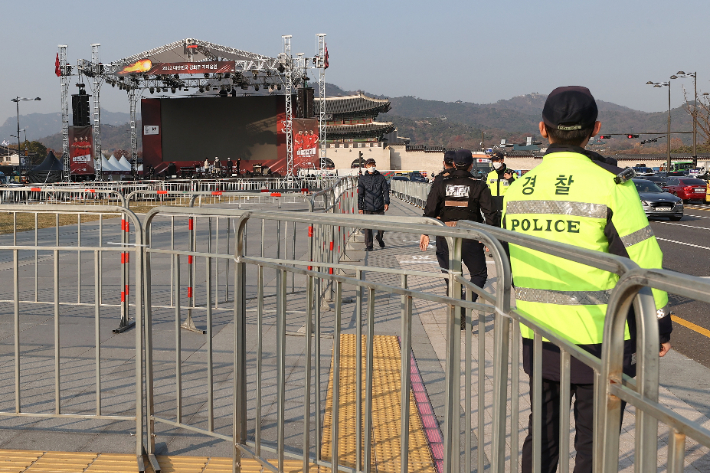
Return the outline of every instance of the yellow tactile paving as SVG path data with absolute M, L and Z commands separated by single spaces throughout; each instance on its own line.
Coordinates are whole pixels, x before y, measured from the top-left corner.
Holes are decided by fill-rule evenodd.
M 173 456 L 156 456 L 161 468 L 161 473 L 232 473 L 232 459 L 221 457 L 195 457 Z M 242 459 L 241 473 L 265 473 L 270 470 L 264 470 L 261 464 L 255 460 L 251 459 Z M 298 460 L 286 460 L 284 463 L 284 473 L 303 473 L 302 461 Z M 309 469 L 309 473 L 330 473 L 330 469 L 320 468 L 312 464 Z M 271 460 L 270 463 L 277 467 L 277 460 Z M 154 472 L 150 467 L 148 470 L 152 473 Z
M 401 408 L 400 390 L 401 384 L 401 355 L 397 336 L 375 336 L 373 343 L 373 414 L 372 439 L 373 463 L 371 467 L 380 473 L 385 472 L 400 472 L 401 422 L 400 414 Z M 356 424 L 355 420 L 356 344 L 356 335 L 344 334 L 341 337 L 340 389 L 338 445 L 339 462 L 343 465 L 355 467 L 355 442 Z M 413 395 L 410 390 L 410 422 L 409 471 L 420 473 L 435 473 L 435 468 Z M 324 459 L 331 459 L 333 365 L 331 370 L 324 423 L 321 454 Z M 365 337 L 361 340 L 363 357 L 365 356 Z M 363 368 L 362 386 L 364 391 L 365 381 Z

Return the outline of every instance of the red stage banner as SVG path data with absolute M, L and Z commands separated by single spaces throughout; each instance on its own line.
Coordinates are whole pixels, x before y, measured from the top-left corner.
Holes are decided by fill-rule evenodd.
M 318 119 L 293 119 L 293 141 L 294 169 L 320 169 L 319 158 L 319 148 Z
M 235 61 L 217 61 L 195 62 L 159 63 L 154 63 L 148 59 L 142 59 L 126 66 L 116 74 L 122 75 L 133 74 L 148 74 L 157 75 L 219 73 L 234 72 L 235 68 Z
M 69 142 L 70 168 L 71 174 L 79 175 L 86 174 L 94 174 L 94 162 L 93 135 L 91 126 L 71 126 L 69 129 Z

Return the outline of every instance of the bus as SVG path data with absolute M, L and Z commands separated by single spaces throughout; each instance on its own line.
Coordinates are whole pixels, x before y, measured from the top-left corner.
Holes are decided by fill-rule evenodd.
M 670 172 L 681 172 L 688 171 L 694 168 L 692 160 L 683 160 L 681 161 L 675 161 L 671 162 L 671 167 Z M 660 171 L 666 172 L 666 165 L 664 162 L 660 167 Z

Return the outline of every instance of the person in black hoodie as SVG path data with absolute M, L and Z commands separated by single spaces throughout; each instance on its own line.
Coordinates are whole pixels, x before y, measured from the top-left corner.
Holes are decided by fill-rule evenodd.
M 367 172 L 358 178 L 358 209 L 360 214 L 372 214 L 383 215 L 388 210 L 390 202 L 389 195 L 390 187 L 385 176 L 378 172 L 376 168 L 376 161 L 371 158 L 366 161 L 365 166 Z M 370 229 L 365 229 L 365 235 L 366 251 L 373 251 L 373 231 Z M 377 239 L 380 247 L 384 249 L 385 245 L 383 240 L 384 230 L 378 230 Z

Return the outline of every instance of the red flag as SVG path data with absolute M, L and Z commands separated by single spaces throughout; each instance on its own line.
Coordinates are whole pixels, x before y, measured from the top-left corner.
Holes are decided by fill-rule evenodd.
M 55 73 L 57 77 L 59 77 L 61 76 L 60 63 L 58 55 L 58 53 L 57 52 L 55 63 Z
M 329 66 L 329 55 L 328 50 L 326 45 L 325 48 L 325 52 L 324 65 L 324 69 L 327 69 Z

